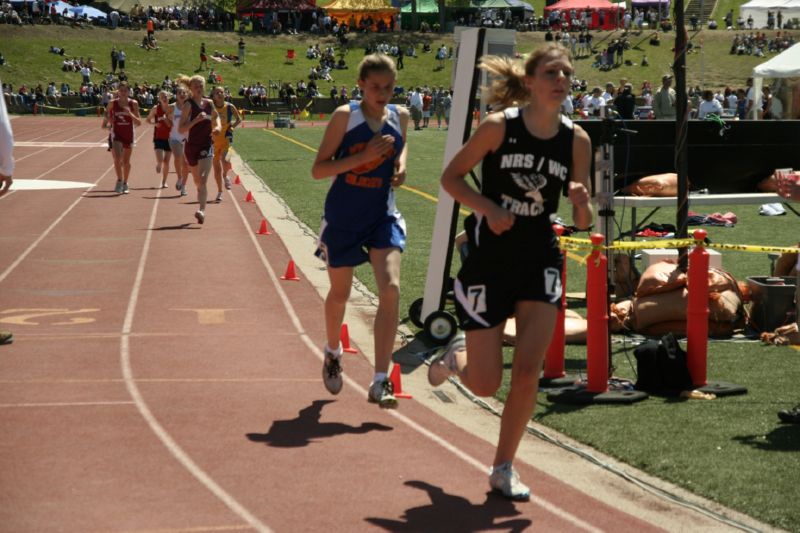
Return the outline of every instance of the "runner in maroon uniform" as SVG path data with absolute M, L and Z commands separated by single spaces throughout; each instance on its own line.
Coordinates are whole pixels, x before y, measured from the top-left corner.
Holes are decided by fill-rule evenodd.
M 205 219 L 205 209 L 207 201 L 207 180 L 211 169 L 213 156 L 213 145 L 212 134 L 218 133 L 221 128 L 219 117 L 211 100 L 204 97 L 205 81 L 202 76 L 196 75 L 188 79 L 182 77 L 178 79 L 179 83 L 188 83 L 191 92 L 191 96 L 184 105 L 179 129 L 179 133 L 189 133 L 185 149 L 185 157 L 197 187 L 199 208 L 194 214 L 199 224 L 203 224 Z
M 117 98 L 108 103 L 102 127 L 111 129 L 111 133 L 109 138 L 117 180 L 115 191 L 119 194 L 128 194 L 128 181 L 131 166 L 130 161 L 134 139 L 134 126 L 141 125 L 137 101 L 128 98 L 129 94 L 129 86 L 125 80 L 119 83 Z
M 163 90 L 158 95 L 158 104 L 151 109 L 146 120 L 150 123 L 155 124 L 153 142 L 157 162 L 156 173 L 162 173 L 161 188 L 166 188 L 171 154 L 169 139 L 172 123 L 170 115 L 169 93 Z

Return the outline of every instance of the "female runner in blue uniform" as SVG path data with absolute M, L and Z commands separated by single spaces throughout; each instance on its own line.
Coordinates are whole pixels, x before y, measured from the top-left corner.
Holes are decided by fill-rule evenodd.
M 492 396 L 500 386 L 503 373 L 502 341 L 505 321 L 513 315 L 517 333 L 509 394 L 502 415 L 499 440 L 489 481 L 491 488 L 512 499 L 529 499 L 530 489 L 521 483 L 512 463 L 526 426 L 535 408 L 540 372 L 554 327 L 561 294 L 561 257 L 551 225 L 558 209 L 559 195 L 566 195 L 572 204 L 573 221 L 580 228 L 587 228 L 592 220 L 588 183 L 590 167 L 591 142 L 585 131 L 560 114 L 560 106 L 569 91 L 573 69 L 568 50 L 553 44 L 533 52 L 522 66 L 507 58 L 485 57 L 481 67 L 498 78 L 489 90 L 491 106 L 502 111 L 490 114 L 444 170 L 441 180 L 443 188 L 462 204 L 475 210 L 465 221 L 469 252 L 456 279 L 455 291 L 458 312 L 467 335 L 457 335 L 435 359 L 429 370 L 429 381 L 436 386 L 457 371 L 462 382 L 479 396 Z M 483 163 L 481 192 L 472 189 L 463 178 L 477 163 Z
M 394 348 L 399 312 L 400 255 L 405 246 L 406 235 L 405 222 L 395 206 L 393 188 L 401 185 L 405 179 L 407 154 L 406 139 L 408 116 L 406 110 L 388 104 L 393 94 L 397 74 L 394 63 L 387 55 L 368 55 L 360 62 L 358 84 L 364 98 L 360 101 L 342 105 L 335 110 L 327 127 L 312 169 L 315 180 L 334 176 L 326 199 L 318 246 L 317 255 L 326 261 L 331 285 L 325 303 L 325 316 L 327 343 L 324 349 L 323 382 L 330 393 L 336 394 L 342 389 L 340 331 L 352 284 L 354 267 L 369 261 L 377 282 L 379 302 L 374 325 L 375 345 L 375 372 L 367 400 L 384 408 L 394 408 L 397 404 L 387 372 Z

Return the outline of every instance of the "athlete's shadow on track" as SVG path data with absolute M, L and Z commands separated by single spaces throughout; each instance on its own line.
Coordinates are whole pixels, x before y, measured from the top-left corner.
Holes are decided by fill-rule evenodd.
M 299 447 L 306 446 L 323 438 L 328 438 L 343 434 L 362 434 L 372 431 L 391 431 L 392 427 L 372 422 L 365 422 L 358 426 L 335 422 L 320 422 L 322 408 L 334 400 L 315 400 L 311 405 L 301 410 L 297 418 L 289 420 L 280 420 L 273 422 L 267 433 L 246 433 L 247 438 L 254 442 L 261 442 L 273 447 Z
M 94 189 L 83 194 L 83 198 L 95 199 L 96 198 L 114 198 L 122 196 L 122 194 L 118 193 L 114 190 L 100 190 Z
M 381 518 L 365 518 L 367 522 L 389 531 L 398 532 L 427 531 L 448 532 L 457 532 L 461 533 L 494 530 L 520 532 L 532 526 L 532 520 L 525 518 L 505 519 L 521 515 L 513 502 L 489 492 L 483 504 L 474 504 L 460 496 L 448 494 L 441 488 L 422 481 L 412 480 L 404 483 L 408 486 L 426 491 L 431 501 L 429 505 L 407 509 L 400 520 Z
M 196 226 L 192 223 L 183 223 L 183 224 L 171 226 L 164 226 L 156 227 L 152 228 L 152 231 L 181 230 L 187 229 L 194 230 L 198 230 L 202 228 Z

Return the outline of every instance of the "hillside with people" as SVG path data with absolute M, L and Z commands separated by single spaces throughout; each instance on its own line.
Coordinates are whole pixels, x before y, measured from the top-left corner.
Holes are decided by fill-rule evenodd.
M 122 76 L 130 82 L 136 95 L 142 94 L 142 104 L 148 107 L 165 81 L 179 74 L 202 73 L 211 84 L 224 86 L 232 98 L 243 97 L 242 106 L 263 107 L 270 100 L 282 100 L 290 96 L 319 98 L 321 110 L 328 110 L 325 99 L 340 100 L 343 91 L 350 95 L 356 85 L 354 66 L 366 52 L 379 51 L 392 55 L 401 66 L 397 94 L 403 98 L 412 87 L 450 87 L 456 42 L 453 33 L 394 31 L 378 31 L 378 22 L 370 20 L 374 31 L 350 31 L 346 24 L 326 26 L 322 18 L 308 27 L 305 17 L 267 27 L 254 16 L 236 21 L 225 13 L 190 13 L 187 19 L 148 17 L 138 13 L 123 15 L 112 30 L 109 26 L 70 23 L 66 18 L 52 23 L 6 24 L 0 71 L 7 103 L 60 107 L 64 95 L 71 107 L 100 104 L 106 89 Z M 619 21 L 621 29 L 581 31 L 582 20 L 572 19 L 563 11 L 560 20 L 543 19 L 535 6 L 531 25 L 524 26 L 514 17 L 504 24 L 516 28 L 517 52 L 523 54 L 553 39 L 571 49 L 576 67 L 573 95 L 577 104 L 595 88 L 629 83 L 639 103 L 659 86 L 663 76 L 672 73 L 675 33 L 663 20 L 660 27 L 636 10 Z M 753 67 L 795 43 L 798 30 L 770 29 L 748 30 L 747 23 L 728 13 L 721 15 L 722 25 L 732 22 L 729 30 L 700 28 L 688 32 L 687 83 L 696 105 L 706 89 L 723 97 L 744 87 Z M 455 13 L 456 23 L 485 25 L 489 18 Z M 723 2 L 714 14 L 737 7 Z M 503 14 L 490 13 L 498 25 Z

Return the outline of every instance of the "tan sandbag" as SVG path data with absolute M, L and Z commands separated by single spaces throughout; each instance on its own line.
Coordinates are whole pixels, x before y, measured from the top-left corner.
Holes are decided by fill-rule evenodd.
M 611 303 L 609 315 L 610 325 L 611 331 L 615 333 L 622 331 L 628 327 L 628 322 L 630 318 L 633 303 L 632 300 L 625 300 L 615 303 Z
M 665 173 L 654 175 L 646 176 L 640 179 L 636 182 L 625 187 L 622 191 L 628 194 L 639 196 L 668 197 L 677 196 L 678 188 L 678 181 L 676 173 Z
M 585 344 L 586 340 L 587 320 L 575 311 L 567 309 L 565 312 L 565 340 L 566 344 Z M 516 324 L 515 319 L 511 318 L 506 321 L 503 333 L 503 342 L 507 345 L 514 346 L 516 343 Z
M 709 294 L 709 320 L 722 323 L 726 322 L 735 323 L 742 315 L 740 311 L 743 305 L 742 301 L 737 292 L 730 290 L 719 292 L 713 292 Z
M 654 294 L 642 297 L 636 297 L 633 301 L 631 316 L 631 326 L 634 331 L 639 332 L 650 325 L 664 322 L 679 321 L 686 321 L 686 305 L 688 293 L 684 287 L 670 292 Z
M 643 272 L 636 291 L 636 297 L 644 297 L 655 294 L 670 292 L 686 286 L 686 274 L 679 269 L 677 263 L 673 261 L 660 261 L 651 265 Z
M 776 261 L 773 274 L 774 277 L 778 277 L 797 276 L 797 269 L 798 253 L 785 252 L 780 255 L 780 256 Z
M 764 179 L 757 183 L 756 187 L 759 192 L 778 192 L 777 181 L 774 174 Z
M 671 321 L 656 323 L 637 331 L 637 333 L 648 336 L 661 336 L 671 332 L 679 336 L 686 336 L 686 320 L 680 321 Z M 709 321 L 708 336 L 720 338 L 732 336 L 735 330 L 743 328 L 743 323 L 733 323 L 713 322 Z
M 613 255 L 615 292 L 616 297 L 621 298 L 633 296 L 640 281 L 641 275 L 634 265 L 630 255 L 623 253 L 617 253 Z
M 726 271 L 712 267 L 710 267 L 708 274 L 708 287 L 709 293 L 728 291 L 737 291 L 737 281 Z

